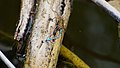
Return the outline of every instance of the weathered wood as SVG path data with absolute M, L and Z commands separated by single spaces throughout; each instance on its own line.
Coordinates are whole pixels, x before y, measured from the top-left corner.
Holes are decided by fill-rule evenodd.
M 56 66 L 59 53 L 61 45 L 62 40 L 64 35 L 65 30 L 69 19 L 71 7 L 71 0 L 22 0 L 22 5 L 21 9 L 20 20 L 17 28 L 16 31 L 14 39 L 18 40 L 19 41 L 18 52 L 19 53 L 22 55 L 25 55 L 22 53 L 26 47 L 27 45 L 26 53 L 25 51 L 26 56 L 25 63 L 24 67 L 27 68 L 55 68 Z

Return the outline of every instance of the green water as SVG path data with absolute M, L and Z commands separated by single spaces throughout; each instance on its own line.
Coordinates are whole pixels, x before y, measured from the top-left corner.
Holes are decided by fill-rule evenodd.
M 64 40 L 63 43 L 66 46 L 76 54 L 88 64 L 92 68 L 120 68 L 120 47 L 118 40 L 118 37 L 117 22 L 102 9 L 100 8 L 92 2 L 88 0 L 74 0 L 73 7 L 69 22 L 67 30 L 65 34 Z M 1 0 L 0 3 L 0 31 L 7 33 L 7 36 L 13 36 L 15 31 L 16 25 L 16 24 L 18 21 L 19 20 L 20 2 L 19 0 Z M 2 50 L 11 60 L 13 56 L 10 51 L 11 51 L 13 42 L 13 40 L 7 37 L 5 37 L 5 35 L 0 34 L 0 50 Z M 5 64 L 4 65 L 2 61 L 0 61 L 0 67 L 4 68 L 6 67 Z

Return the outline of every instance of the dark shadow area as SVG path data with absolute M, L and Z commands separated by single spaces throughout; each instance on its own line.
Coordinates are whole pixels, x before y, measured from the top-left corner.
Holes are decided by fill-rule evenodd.
M 108 13 L 92 2 L 88 0 L 80 0 L 78 1 L 74 1 L 72 13 L 70 18 L 67 30 L 65 35 L 63 44 L 65 45 L 82 59 L 92 68 L 119 68 L 120 66 L 120 54 L 119 56 L 120 51 L 118 39 L 118 34 L 117 23 Z
M 13 58 L 15 58 L 15 52 L 12 51 L 12 46 L 14 42 L 13 37 L 16 27 L 16 25 L 19 20 L 19 16 L 20 12 L 19 14 L 20 10 L 20 0 L 0 0 L 0 50 L 6 55 L 9 60 L 13 63 Z M 2 62 L 4 61 L 0 60 L 0 68 L 9 68 Z

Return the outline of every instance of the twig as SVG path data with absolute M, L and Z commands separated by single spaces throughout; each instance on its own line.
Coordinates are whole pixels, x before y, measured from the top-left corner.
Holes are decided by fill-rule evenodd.
M 107 2 L 104 0 L 91 0 L 98 5 L 103 8 L 114 18 L 119 22 L 120 22 L 120 13 L 117 9 L 112 6 Z
M 85 62 L 72 52 L 63 45 L 62 46 L 60 51 L 60 55 L 64 57 L 65 58 L 66 58 L 72 62 L 77 68 L 90 68 Z
M 4 54 L 0 51 L 0 58 L 8 67 L 9 68 L 15 68 L 15 66 L 8 60 Z
M 7 33 L 0 30 L 0 34 L 4 36 L 5 37 L 10 38 L 8 39 L 13 39 L 13 36 Z

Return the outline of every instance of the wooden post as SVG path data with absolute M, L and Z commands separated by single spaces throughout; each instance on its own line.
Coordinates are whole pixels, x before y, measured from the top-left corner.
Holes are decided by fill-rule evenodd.
M 71 0 L 22 0 L 21 12 L 20 17 L 19 23 L 17 28 L 16 31 L 14 38 L 15 39 L 19 42 L 18 47 L 18 55 L 22 56 L 23 58 L 24 56 L 26 57 L 24 65 L 25 68 L 55 68 L 56 66 L 59 53 L 61 45 L 65 30 L 66 29 L 70 14 L 71 6 Z M 25 53 L 22 52 L 26 51 L 25 52 Z

